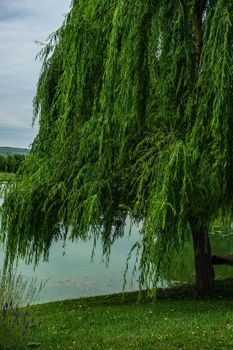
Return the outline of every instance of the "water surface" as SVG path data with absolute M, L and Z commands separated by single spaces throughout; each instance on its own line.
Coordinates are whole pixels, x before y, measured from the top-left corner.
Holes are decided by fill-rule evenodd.
M 94 261 L 91 260 L 93 245 L 93 241 L 83 241 L 79 240 L 72 242 L 68 240 L 64 249 L 62 241 L 54 243 L 51 248 L 50 253 L 49 262 L 45 262 L 41 261 L 35 270 L 30 266 L 26 265 L 23 261 L 19 261 L 18 271 L 22 273 L 26 278 L 30 279 L 36 277 L 38 282 L 48 280 L 46 285 L 40 293 L 40 302 L 43 302 L 88 296 L 107 294 L 122 291 L 123 283 L 123 277 L 125 269 L 127 256 L 132 246 L 139 238 L 139 227 L 134 226 L 130 236 L 128 235 L 129 225 L 126 225 L 126 235 L 115 242 L 112 247 L 109 264 L 109 267 L 103 262 L 101 245 L 98 241 L 95 251 Z M 173 269 L 167 278 L 172 281 L 189 282 L 193 282 L 195 278 L 193 264 L 193 251 L 191 242 L 186 242 L 183 253 L 174 257 Z M 212 250 L 212 254 L 225 253 L 229 253 L 233 254 L 233 234 L 223 236 L 221 235 L 210 235 Z M 233 277 L 233 267 L 224 266 L 215 266 L 215 278 L 224 278 Z M 129 265 L 128 282 L 126 286 L 126 290 L 133 290 L 138 289 L 137 275 L 133 280 L 131 285 L 131 274 L 135 259 L 135 255 L 133 255 Z M 4 256 L 3 250 L 0 254 L 0 263 L 3 264 Z

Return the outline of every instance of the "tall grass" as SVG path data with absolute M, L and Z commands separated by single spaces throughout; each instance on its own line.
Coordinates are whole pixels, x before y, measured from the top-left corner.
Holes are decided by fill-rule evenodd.
M 15 271 L 14 273 L 2 274 L 0 276 L 0 302 L 1 306 L 0 325 L 0 350 L 18 350 L 27 348 L 27 335 L 33 331 L 36 325 L 36 321 L 34 315 L 30 310 L 30 305 L 33 304 L 39 300 L 39 294 L 44 283 L 38 285 L 36 279 L 34 278 L 30 281 L 24 278 L 21 273 L 17 274 Z

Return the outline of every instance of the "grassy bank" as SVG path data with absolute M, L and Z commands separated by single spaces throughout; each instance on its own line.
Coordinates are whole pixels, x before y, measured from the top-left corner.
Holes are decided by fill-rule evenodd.
M 170 350 L 179 349 L 202 350 L 212 349 L 233 349 L 233 281 L 226 281 L 218 283 L 216 295 L 211 298 L 204 299 L 196 298 L 192 289 L 188 287 L 177 288 L 167 291 L 161 291 L 156 302 L 144 298 L 138 303 L 136 293 L 126 294 L 123 302 L 120 294 L 114 295 L 57 302 L 33 306 L 31 309 L 40 323 L 28 340 L 40 344 L 39 349 L 99 349 L 103 350 L 112 349 L 163 349 Z
M 13 173 L 0 172 L 0 182 L 12 181 L 14 180 L 16 175 Z

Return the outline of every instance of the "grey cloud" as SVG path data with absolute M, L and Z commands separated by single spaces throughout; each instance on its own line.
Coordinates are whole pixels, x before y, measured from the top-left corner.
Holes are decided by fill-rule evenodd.
M 0 21 L 6 21 L 13 20 L 17 18 L 24 18 L 28 16 L 29 16 L 29 12 L 22 7 L 24 6 L 20 6 L 20 1 L 18 1 L 18 5 L 16 1 L 4 0 L 0 0 Z
M 35 62 L 35 57 L 40 48 L 35 44 L 35 40 L 45 41 L 49 34 L 55 30 L 63 23 L 64 15 L 69 10 L 70 0 L 0 0 L 0 102 L 0 143 L 4 146 L 3 139 L 9 146 L 9 142 L 13 144 L 13 135 L 19 134 L 18 140 L 15 144 L 22 145 L 24 136 L 26 142 L 31 142 L 36 133 L 30 129 L 33 115 L 32 102 L 35 92 L 40 69 L 40 61 Z M 7 128 L 10 128 L 11 132 L 7 132 Z M 27 131 L 23 132 L 24 127 Z M 4 140 L 4 133 L 6 136 Z
M 4 127 L 0 127 L 0 146 L 13 147 L 17 147 L 28 148 L 31 144 L 36 135 L 37 130 L 29 127 L 27 128 L 6 127 L 2 126 Z

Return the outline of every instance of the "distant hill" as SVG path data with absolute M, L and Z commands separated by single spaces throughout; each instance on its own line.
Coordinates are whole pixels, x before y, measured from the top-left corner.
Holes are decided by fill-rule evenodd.
M 23 154 L 21 155 L 27 154 L 29 150 L 25 148 L 21 148 L 5 147 L 0 147 L 0 155 L 4 155 L 11 154 L 11 155 L 18 154 Z

